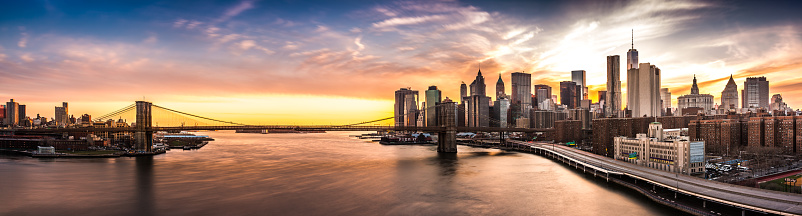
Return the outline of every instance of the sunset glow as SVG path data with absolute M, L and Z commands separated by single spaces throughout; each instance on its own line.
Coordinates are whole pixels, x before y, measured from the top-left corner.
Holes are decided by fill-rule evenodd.
M 774 7 L 770 10 L 759 2 L 701 1 L 602 1 L 537 3 L 529 2 L 423 1 L 356 2 L 284 2 L 243 0 L 236 2 L 153 2 L 139 1 L 131 3 L 96 2 L 86 3 L 23 1 L 6 2 L 0 13 L 0 97 L 28 104 L 28 116 L 53 117 L 53 108 L 66 100 L 72 107 L 69 114 L 103 115 L 142 99 L 167 107 L 211 117 L 253 124 L 342 124 L 392 116 L 393 91 L 404 86 L 423 91 L 429 85 L 437 85 L 445 97 L 458 98 L 460 81 L 472 81 L 480 64 L 485 76 L 494 81 L 499 73 L 507 83 L 512 72 L 532 72 L 533 84 L 549 84 L 558 92 L 560 81 L 570 80 L 570 70 L 586 70 L 591 100 L 597 101 L 597 91 L 606 89 L 606 55 L 621 55 L 623 60 L 632 43 L 630 31 L 634 30 L 634 47 L 640 51 L 640 62 L 649 62 L 663 69 L 662 86 L 670 89 L 674 97 L 688 93 L 693 75 L 698 76 L 701 93 L 713 94 L 717 102 L 731 73 L 741 90 L 745 77 L 766 76 L 771 83 L 770 94 L 781 93 L 790 107 L 802 106 L 802 51 L 798 6 Z M 626 71 L 621 71 L 622 87 L 626 88 Z

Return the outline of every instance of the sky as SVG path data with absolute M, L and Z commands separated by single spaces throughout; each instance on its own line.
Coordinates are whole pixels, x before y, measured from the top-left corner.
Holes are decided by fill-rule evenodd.
M 770 95 L 781 93 L 785 101 L 796 110 L 802 103 L 802 13 L 797 13 L 802 3 L 791 1 L 555 1 L 265 1 L 250 0 L 229 1 L 3 1 L 0 10 L 0 101 L 14 100 L 27 105 L 29 116 L 41 115 L 50 118 L 62 101 L 70 102 L 70 114 L 100 116 L 141 100 L 147 100 L 164 107 L 209 117 L 252 124 L 343 124 L 392 116 L 394 91 L 405 86 L 422 91 L 434 84 L 449 98 L 458 97 L 460 82 L 472 82 L 480 66 L 490 93 L 500 74 L 510 93 L 510 74 L 514 72 L 532 73 L 533 84 L 550 84 L 557 95 L 560 81 L 570 80 L 570 70 L 586 70 L 591 99 L 597 101 L 596 91 L 606 89 L 606 55 L 619 55 L 624 69 L 626 52 L 633 45 L 639 52 L 640 62 L 648 62 L 662 69 L 662 86 L 671 89 L 674 107 L 677 97 L 689 93 L 692 79 L 696 74 L 701 92 L 713 95 L 718 104 L 723 88 L 731 74 L 741 90 L 746 77 L 766 76 L 770 83 Z M 626 100 L 626 72 L 622 69 L 621 76 Z

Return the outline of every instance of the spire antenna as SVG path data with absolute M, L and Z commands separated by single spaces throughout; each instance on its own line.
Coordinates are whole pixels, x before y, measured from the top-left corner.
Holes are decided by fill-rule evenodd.
M 632 37 L 631 40 L 632 38 L 631 44 L 633 50 L 634 48 L 634 29 L 632 29 Z

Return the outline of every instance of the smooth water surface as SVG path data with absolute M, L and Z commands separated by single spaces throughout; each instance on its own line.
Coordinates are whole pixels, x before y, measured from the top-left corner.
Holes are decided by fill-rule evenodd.
M 681 213 L 650 201 L 637 193 L 536 155 L 460 146 L 458 154 L 438 155 L 435 146 L 384 146 L 373 142 L 347 137 L 358 132 L 333 132 L 321 134 L 241 134 L 230 132 L 199 132 L 217 139 L 200 150 L 187 151 L 176 149 L 155 157 L 88 159 L 40 159 L 21 156 L 0 155 L 0 215 L 675 215 Z

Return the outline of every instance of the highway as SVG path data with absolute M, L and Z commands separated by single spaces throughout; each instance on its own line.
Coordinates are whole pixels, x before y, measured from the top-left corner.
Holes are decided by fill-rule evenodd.
M 729 205 L 781 215 L 802 215 L 802 195 L 765 190 L 718 182 L 654 169 L 616 160 L 576 149 L 544 143 L 531 143 L 509 140 L 513 143 L 555 152 L 566 156 L 610 171 L 611 174 L 621 174 L 672 189 L 678 188 L 681 193 L 687 194 Z

